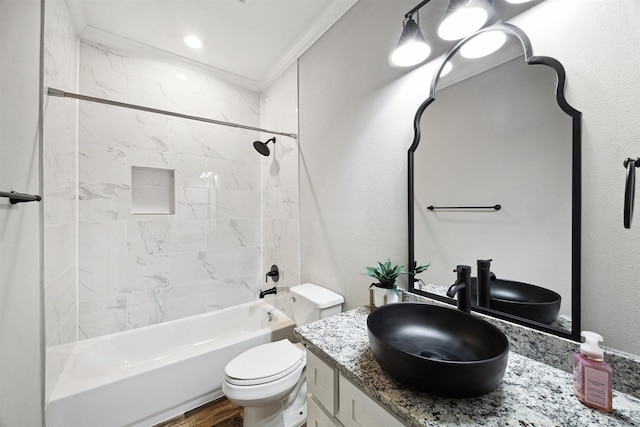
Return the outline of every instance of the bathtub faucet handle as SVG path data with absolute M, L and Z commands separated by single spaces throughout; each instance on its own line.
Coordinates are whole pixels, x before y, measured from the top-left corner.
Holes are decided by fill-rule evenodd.
M 265 282 L 268 282 L 268 278 L 271 277 L 274 282 L 278 282 L 280 274 L 277 265 L 276 266 L 275 264 L 271 266 L 271 271 L 267 272 L 265 278 Z

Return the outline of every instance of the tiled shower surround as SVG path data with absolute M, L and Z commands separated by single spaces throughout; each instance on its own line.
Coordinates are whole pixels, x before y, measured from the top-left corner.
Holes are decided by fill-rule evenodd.
M 256 298 L 264 279 L 262 264 L 262 189 L 271 200 L 274 187 L 296 189 L 284 202 L 290 211 L 297 211 L 297 146 L 294 140 L 288 141 L 288 158 L 295 158 L 294 185 L 280 185 L 280 176 L 290 159 L 280 157 L 278 172 L 265 173 L 266 182 L 261 184 L 261 161 L 267 171 L 274 168 L 252 148 L 252 142 L 262 137 L 260 133 L 82 101 L 79 105 L 79 257 L 79 339 L 141 327 L 250 301 Z M 156 61 L 134 57 L 83 41 L 80 45 L 80 93 L 258 127 L 260 123 L 260 97 L 258 93 L 221 84 L 218 80 Z M 173 215 L 132 213 L 132 167 L 142 167 L 173 171 L 175 179 L 175 205 L 169 207 Z M 296 223 L 293 231 L 297 249 L 297 227 Z M 265 210 L 271 213 L 275 208 L 267 204 Z M 274 240 L 273 226 L 267 239 Z
M 118 332 L 214 310 L 256 299 L 260 290 L 274 285 L 264 282 L 264 274 L 274 263 L 280 267 L 279 295 L 269 297 L 282 311 L 290 308 L 284 291 L 299 282 L 298 147 L 296 139 L 278 136 L 270 157 L 262 157 L 251 147 L 254 140 L 264 141 L 273 135 L 64 98 L 44 96 L 44 181 L 45 247 L 44 260 L 47 357 L 46 397 L 50 396 L 77 340 Z M 45 32 L 45 86 L 62 90 L 186 114 L 297 134 L 297 65 L 293 65 L 261 93 L 238 87 L 208 70 L 195 71 L 149 58 L 144 54 L 79 40 L 66 1 L 46 1 Z M 132 206 L 132 172 L 135 168 L 136 202 Z M 168 190 L 168 185 L 174 186 L 174 194 L 152 194 Z

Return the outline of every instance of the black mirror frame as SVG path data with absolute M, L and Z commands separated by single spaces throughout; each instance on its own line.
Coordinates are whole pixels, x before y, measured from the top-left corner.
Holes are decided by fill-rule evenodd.
M 450 304 L 455 304 L 454 300 L 447 297 L 415 289 L 414 270 L 416 263 L 414 249 L 415 216 L 414 209 L 414 154 L 420 142 L 421 137 L 420 122 L 424 111 L 436 98 L 437 87 L 443 67 L 460 49 L 464 43 L 479 33 L 498 30 L 516 36 L 523 45 L 525 62 L 530 65 L 539 64 L 550 67 L 557 73 L 556 99 L 559 106 L 572 120 L 572 238 L 571 295 L 572 299 L 571 314 L 571 333 L 544 324 L 482 307 L 473 307 L 475 311 L 575 341 L 580 341 L 581 308 L 581 155 L 581 112 L 571 107 L 566 100 L 564 95 L 566 76 L 564 68 L 560 62 L 550 57 L 532 55 L 531 44 L 526 34 L 519 28 L 511 24 L 501 23 L 484 28 L 460 41 L 446 53 L 440 66 L 432 79 L 429 97 L 419 106 L 414 119 L 414 140 L 408 151 L 408 257 L 409 275 L 408 292 L 424 296 Z

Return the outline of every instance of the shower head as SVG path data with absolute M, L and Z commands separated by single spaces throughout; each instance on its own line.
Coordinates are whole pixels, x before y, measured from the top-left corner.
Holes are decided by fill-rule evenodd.
M 270 150 L 267 144 L 272 141 L 275 145 L 276 139 L 277 138 L 273 137 L 264 142 L 258 141 L 254 141 L 253 145 L 256 150 L 260 154 L 264 156 L 269 156 L 270 154 Z

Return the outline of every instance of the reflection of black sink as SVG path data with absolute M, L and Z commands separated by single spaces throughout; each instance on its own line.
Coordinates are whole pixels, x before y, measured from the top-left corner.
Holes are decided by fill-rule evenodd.
M 542 323 L 549 324 L 556 320 L 560 309 L 561 301 L 561 296 L 556 292 L 537 286 L 521 282 L 499 279 L 489 280 L 490 292 L 490 308 L 495 310 Z M 477 306 L 477 280 L 474 276 L 472 279 L 472 306 Z
M 376 308 L 368 317 L 367 322 L 370 347 L 376 359 L 383 369 L 400 382 L 420 390 L 437 395 L 453 397 L 468 397 L 481 395 L 495 389 L 503 378 L 507 363 L 509 347 L 508 340 L 498 328 L 475 316 L 451 308 L 415 303 L 395 303 Z

